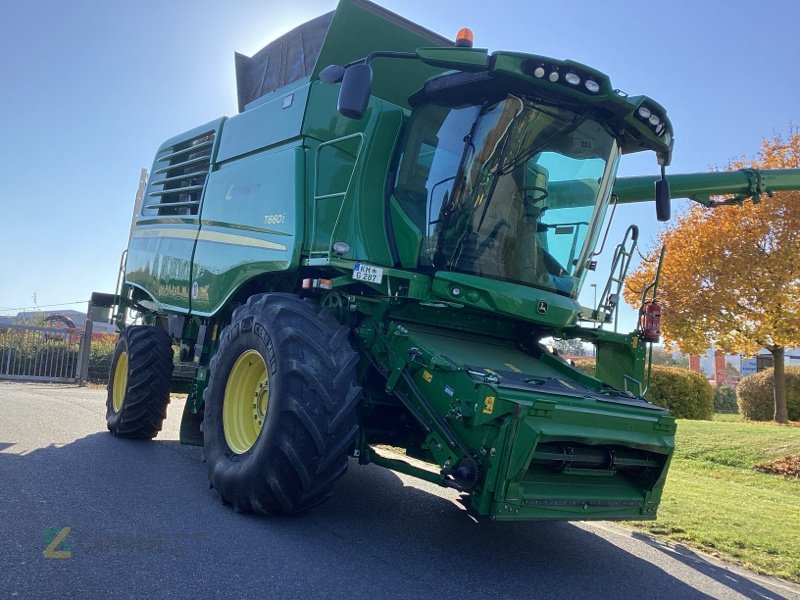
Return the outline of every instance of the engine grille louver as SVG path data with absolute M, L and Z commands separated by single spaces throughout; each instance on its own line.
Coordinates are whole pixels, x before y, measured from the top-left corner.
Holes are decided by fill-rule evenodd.
M 150 203 L 145 206 L 145 210 L 156 210 L 158 215 L 197 215 L 203 188 L 210 168 L 211 156 L 216 131 L 209 131 L 193 138 L 181 141 L 160 151 L 156 158 L 156 166 L 152 173 L 147 195 Z

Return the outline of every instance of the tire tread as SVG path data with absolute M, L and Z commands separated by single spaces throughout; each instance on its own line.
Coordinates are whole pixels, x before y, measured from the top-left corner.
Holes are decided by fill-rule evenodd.
M 241 511 L 263 514 L 286 514 L 303 512 L 323 502 L 330 496 L 334 484 L 347 471 L 348 451 L 354 446 L 358 430 L 356 410 L 361 399 L 361 388 L 355 385 L 355 367 L 359 359 L 348 342 L 349 330 L 336 321 L 332 312 L 292 294 L 270 293 L 255 295 L 235 310 L 231 324 L 222 332 L 219 350 L 210 363 L 211 375 L 206 393 L 206 422 L 220 418 L 222 398 L 226 382 L 222 375 L 215 376 L 215 369 L 219 369 L 227 345 L 234 343 L 245 327 L 264 327 L 275 349 L 282 399 L 271 399 L 268 409 L 276 410 L 277 425 L 270 436 L 257 438 L 256 445 L 264 444 L 262 463 L 251 468 L 240 467 L 248 457 L 232 461 L 226 454 L 227 447 L 220 427 L 204 427 L 210 479 L 217 492 Z M 231 467 L 243 469 L 234 476 Z

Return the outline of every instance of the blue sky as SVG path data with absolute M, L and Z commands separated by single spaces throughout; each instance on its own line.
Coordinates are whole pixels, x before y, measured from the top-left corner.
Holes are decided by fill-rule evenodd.
M 5 117 L 0 157 L 0 315 L 31 307 L 34 293 L 40 307 L 86 300 L 92 291 L 114 291 L 120 254 L 126 243 L 140 167 L 149 168 L 156 148 L 167 138 L 219 116 L 236 114 L 233 51 L 250 55 L 287 30 L 336 6 L 333 0 L 211 2 L 205 1 L 74 2 L 36 0 L 7 4 L 0 24 L 0 113 Z M 800 123 L 800 94 L 798 30 L 800 4 L 785 1 L 632 3 L 620 0 L 573 2 L 438 0 L 378 0 L 381 5 L 449 37 L 462 25 L 474 29 L 476 46 L 531 52 L 583 62 L 609 74 L 614 85 L 632 94 L 647 93 L 666 107 L 677 133 L 672 173 L 701 171 L 757 151 L 761 137 L 787 131 L 791 122 Z M 652 204 L 619 209 L 608 241 L 616 243 L 629 222 L 640 224 L 644 246 L 654 239 L 658 229 Z M 655 156 L 647 154 L 623 158 L 621 175 L 656 173 Z M 601 259 L 596 280 L 601 289 L 609 264 Z M 589 279 L 582 299 L 592 301 Z M 629 311 L 622 324 L 634 322 Z M 85 309 L 81 304 L 63 307 Z

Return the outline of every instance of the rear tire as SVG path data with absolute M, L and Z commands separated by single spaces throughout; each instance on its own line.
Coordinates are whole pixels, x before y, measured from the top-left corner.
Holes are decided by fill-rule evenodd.
M 204 445 L 210 481 L 224 502 L 232 505 L 236 511 L 263 514 L 287 514 L 306 511 L 330 497 L 334 483 L 346 473 L 348 452 L 353 448 L 358 430 L 356 410 L 362 391 L 355 384 L 355 367 L 358 360 L 348 341 L 349 329 L 339 324 L 328 311 L 290 294 L 269 293 L 253 296 L 233 313 L 231 324 L 222 331 L 217 352 L 211 362 L 209 383 L 205 392 Z
M 115 347 L 108 386 L 107 407 L 107 425 L 112 434 L 128 438 L 154 438 L 161 429 L 170 398 L 169 393 L 173 364 L 171 339 L 165 331 L 149 326 L 129 326 L 123 330 Z

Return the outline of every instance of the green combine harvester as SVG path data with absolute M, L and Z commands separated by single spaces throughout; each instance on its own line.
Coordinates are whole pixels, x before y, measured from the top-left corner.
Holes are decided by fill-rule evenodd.
M 454 43 L 364 0 L 341 0 L 336 10 L 298 27 L 251 57 L 236 55 L 239 112 L 169 139 L 158 149 L 122 266 L 117 294 L 93 294 L 93 306 L 111 308 L 121 333 L 112 364 L 107 407 L 108 429 L 120 437 L 153 438 L 160 430 L 171 392 L 188 392 L 181 425 L 181 442 L 203 446 L 212 486 L 237 511 L 267 514 L 304 512 L 327 499 L 352 457 L 459 490 L 472 513 L 500 520 L 655 519 L 674 446 L 675 421 L 668 411 L 645 400 L 648 345 L 659 338 L 656 281 L 645 293 L 638 330 L 621 334 L 602 326 L 612 322 L 639 230 L 631 225 L 607 268 L 611 273 L 597 306 L 582 308 L 577 299 L 588 270 L 593 270 L 605 215 L 612 203 L 656 200 L 658 217 L 669 219 L 669 187 L 664 175 L 673 147 L 673 130 L 664 108 L 650 98 L 616 91 L 607 76 L 582 64 L 535 55 L 474 49 L 467 30 Z M 701 199 L 720 193 L 748 196 L 800 186 L 798 172 L 740 172 L 671 177 L 680 194 Z M 552 338 L 580 338 L 596 347 L 596 377 L 584 374 L 542 342 Z M 654 151 L 662 177 L 615 179 L 623 154 Z

